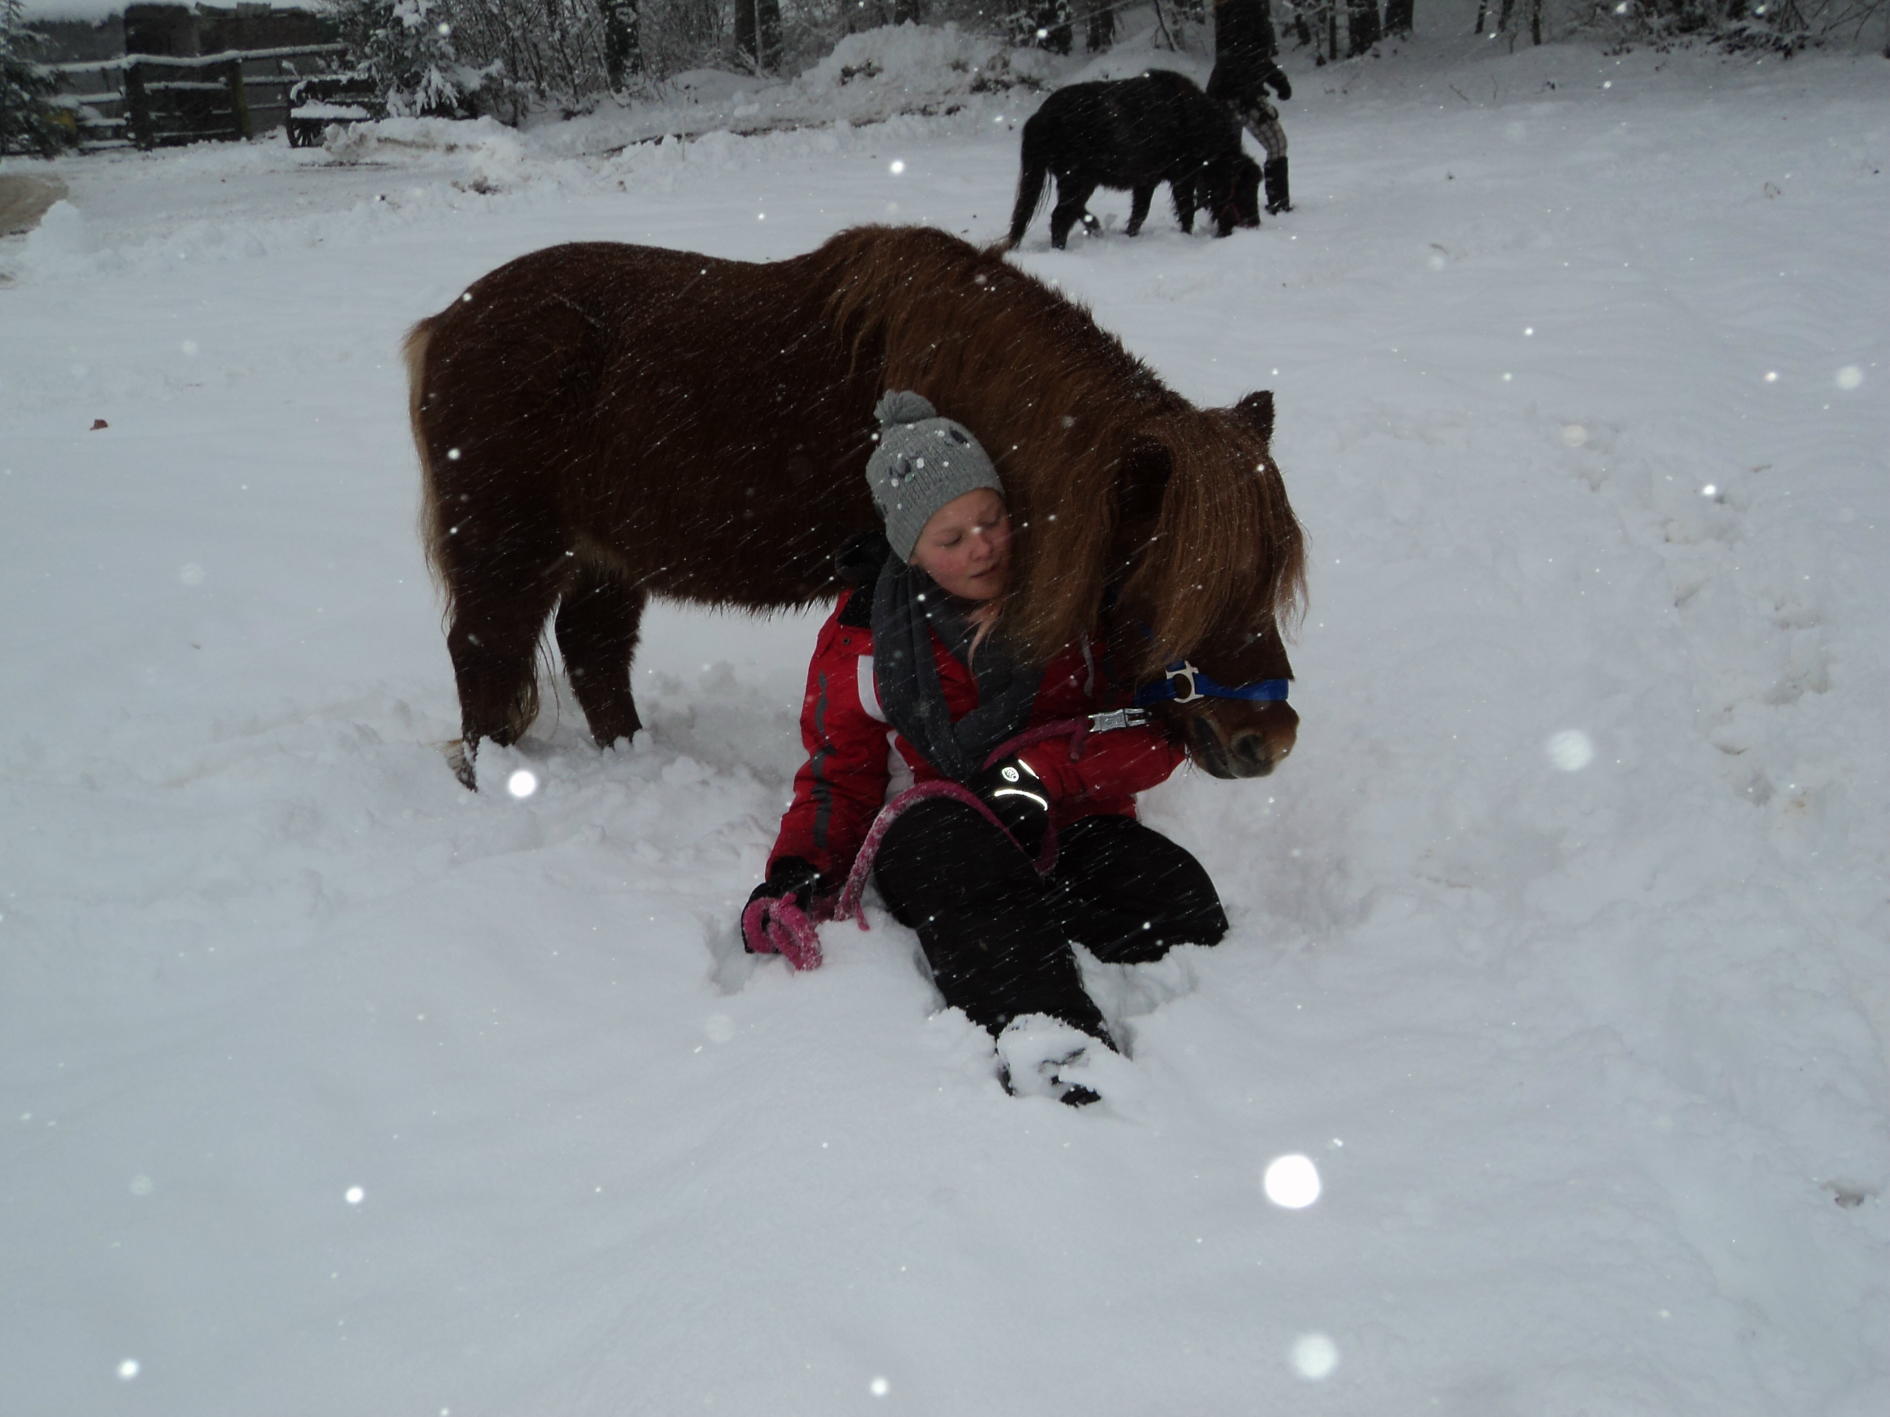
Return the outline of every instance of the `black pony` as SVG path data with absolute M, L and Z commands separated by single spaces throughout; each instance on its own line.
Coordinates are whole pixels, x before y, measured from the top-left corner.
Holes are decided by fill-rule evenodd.
M 1136 235 L 1145 220 L 1156 186 L 1168 182 L 1180 229 L 1191 233 L 1196 207 L 1208 210 L 1218 236 L 1228 236 L 1236 226 L 1258 226 L 1258 170 L 1242 152 L 1239 126 L 1228 109 L 1208 98 L 1188 77 L 1170 70 L 1150 70 L 1136 78 L 1071 85 L 1053 92 L 1023 127 L 1020 178 L 1010 231 L 1001 248 L 1016 246 L 1043 200 L 1046 175 L 1055 175 L 1058 195 L 1051 216 L 1051 241 L 1060 250 L 1097 186 L 1130 190 L 1133 205 L 1126 233 Z

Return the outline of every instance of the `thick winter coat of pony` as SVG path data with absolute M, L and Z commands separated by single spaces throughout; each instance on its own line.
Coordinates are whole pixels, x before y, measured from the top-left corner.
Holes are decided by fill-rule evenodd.
M 1228 108 L 1212 100 L 1184 74 L 1152 69 L 1136 78 L 1075 84 L 1053 92 L 1023 127 L 1019 184 L 1006 246 L 1018 244 L 1044 199 L 1047 177 L 1056 179 L 1056 199 L 1051 215 L 1051 245 L 1061 249 L 1097 187 L 1131 191 L 1132 209 L 1126 232 L 1135 235 L 1145 221 L 1156 186 L 1168 183 L 1180 229 L 1191 233 L 1196 208 L 1208 210 L 1217 236 L 1228 236 L 1236 226 L 1258 226 L 1258 171 L 1242 152 L 1238 123 Z
M 877 400 L 887 388 L 915 389 L 976 431 L 996 461 L 1018 532 L 1004 626 L 1019 649 L 1044 659 L 1103 620 L 1125 673 L 1146 680 L 1183 657 L 1227 685 L 1292 677 L 1278 629 L 1293 618 L 1305 571 L 1302 535 L 1269 452 L 1273 399 L 1257 391 L 1228 409 L 1198 409 L 1167 388 L 1079 306 L 992 253 L 930 228 L 864 227 L 840 232 L 812 252 L 762 264 L 611 242 L 566 244 L 523 256 L 484 276 L 408 336 L 412 421 L 422 470 L 424 545 L 447 599 L 447 639 L 462 710 L 455 768 L 471 787 L 479 742 L 514 743 L 537 712 L 536 647 L 548 618 L 578 704 L 600 746 L 630 739 L 640 727 L 629 671 L 648 597 L 762 612 L 836 595 L 833 551 L 851 535 L 879 526 L 864 478 Z M 1160 706 L 1199 763 L 1222 777 L 1259 776 L 1290 753 L 1297 717 L 1286 703 L 1205 699 Z

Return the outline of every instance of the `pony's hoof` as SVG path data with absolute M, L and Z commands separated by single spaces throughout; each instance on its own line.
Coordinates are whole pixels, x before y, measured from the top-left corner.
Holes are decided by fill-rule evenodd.
M 464 739 L 450 741 L 442 745 L 442 751 L 457 780 L 468 790 L 477 791 L 475 752 L 467 747 Z

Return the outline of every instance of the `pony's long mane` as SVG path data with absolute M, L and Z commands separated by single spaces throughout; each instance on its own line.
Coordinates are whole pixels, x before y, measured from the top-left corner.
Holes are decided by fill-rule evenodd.
M 1152 622 L 1141 669 L 1153 673 L 1163 661 L 1190 655 L 1214 626 L 1235 622 L 1242 611 L 1273 613 L 1274 626 L 1252 623 L 1252 632 L 1294 630 L 1305 595 L 1304 537 L 1263 439 L 1236 416 L 1221 410 L 1191 411 L 1155 420 L 1145 432 L 1166 448 L 1172 468 L 1153 535 L 1124 586 L 1125 593 L 1151 608 Z M 1240 469 L 1239 482 L 1230 483 L 1229 469 Z
M 930 228 L 865 227 L 842 232 L 809 257 L 834 291 L 827 310 L 857 363 L 880 366 L 884 388 L 913 388 L 975 432 L 997 465 L 1016 524 L 1016 587 L 1004 610 L 1008 632 L 1029 649 L 1047 655 L 1093 627 L 1107 582 L 1135 566 L 1128 587 L 1154 608 L 1149 663 L 1191 652 L 1216 622 L 1244 605 L 1291 613 L 1304 583 L 1300 532 L 1261 434 L 1225 410 L 1200 411 L 1172 391 L 1075 302 L 1002 259 Z M 1172 469 L 1153 542 L 1141 548 L 1119 547 L 1120 479 L 1138 439 L 1166 449 Z M 1229 468 L 1253 470 L 1230 482 Z

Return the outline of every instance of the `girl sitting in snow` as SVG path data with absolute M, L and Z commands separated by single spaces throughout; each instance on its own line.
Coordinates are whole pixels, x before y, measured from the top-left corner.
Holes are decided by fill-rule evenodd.
M 942 998 L 998 1037 L 1006 1088 L 1049 1093 L 1074 1104 L 1096 1100 L 1094 1091 L 1061 1078 L 1090 1040 L 1115 1047 L 1101 1013 L 1084 988 L 1072 940 L 1107 962 L 1152 961 L 1177 943 L 1214 944 L 1228 924 L 1212 882 L 1192 854 L 1135 819 L 1135 794 L 1165 780 L 1184 756 L 1161 730 L 1128 712 L 1129 692 L 1110 681 L 1088 642 L 1070 646 L 1041 667 L 1016 663 L 1006 651 L 1000 615 L 1011 572 L 1009 519 L 998 472 L 971 433 L 912 392 L 890 392 L 878 404 L 881 435 L 866 474 L 885 532 L 858 539 L 841 552 L 841 575 L 852 584 L 818 635 L 800 722 L 808 759 L 799 770 L 762 885 L 749 898 L 811 908 L 840 889 L 883 806 L 910 782 L 962 784 L 908 803 L 885 831 L 871 864 L 872 877 L 894 918 L 915 930 Z M 1010 1028 L 1028 1016 L 1048 1016 L 1063 1036 L 1045 1051 L 1044 1019 Z M 1032 1047 L 1050 1056 L 1021 1063 L 1014 1055 Z

